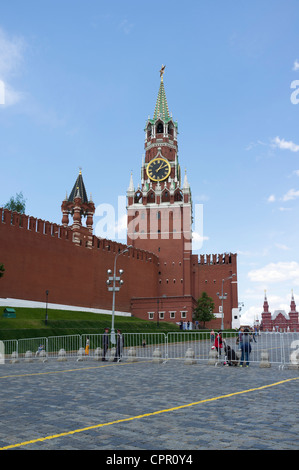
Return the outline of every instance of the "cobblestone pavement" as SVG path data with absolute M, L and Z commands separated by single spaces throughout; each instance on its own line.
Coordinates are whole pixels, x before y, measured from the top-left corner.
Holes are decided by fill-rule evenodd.
M 216 367 L 203 364 L 184 365 L 184 361 L 169 361 L 163 365 L 150 362 L 140 362 L 103 363 L 90 360 L 79 362 L 73 359 L 66 362 L 55 361 L 11 364 L 7 363 L 0 366 L 1 407 L 0 412 L 0 448 L 32 450 L 71 450 L 158 451 L 173 450 L 182 454 L 194 450 L 235 450 L 239 449 L 299 450 L 299 424 L 298 407 L 299 371 L 273 367 L 261 370 L 257 365 L 246 368 L 234 367 Z

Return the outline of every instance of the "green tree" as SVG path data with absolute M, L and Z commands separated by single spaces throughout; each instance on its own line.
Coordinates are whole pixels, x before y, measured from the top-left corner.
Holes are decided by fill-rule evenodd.
M 4 265 L 2 264 L 0 264 L 0 278 L 3 277 L 5 270 Z
M 15 198 L 13 197 L 11 197 L 9 201 L 4 205 L 4 208 L 13 211 L 23 214 L 25 213 L 26 201 L 24 198 L 23 193 L 21 192 L 16 194 Z
M 201 323 L 203 323 L 205 329 L 205 323 L 210 321 L 215 318 L 214 314 L 213 313 L 214 307 L 215 305 L 212 298 L 208 296 L 206 292 L 202 292 L 202 293 L 201 297 L 197 300 L 197 306 L 194 311 L 193 313 L 193 317 Z

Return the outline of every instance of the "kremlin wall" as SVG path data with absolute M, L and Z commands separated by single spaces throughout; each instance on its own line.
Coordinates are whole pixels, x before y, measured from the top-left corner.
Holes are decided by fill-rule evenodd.
M 126 246 L 119 243 L 98 238 L 94 236 L 90 237 L 91 244 L 90 248 L 86 246 L 87 235 L 81 234 L 81 244 L 73 243 L 74 231 L 69 227 L 64 227 L 31 217 L 0 209 L 0 258 L 5 267 L 5 272 L 0 284 L 0 298 L 10 298 L 45 302 L 46 296 L 45 291 L 49 290 L 49 302 L 56 304 L 111 310 L 112 295 L 107 289 L 107 269 L 113 269 L 114 257 L 119 250 L 123 250 Z M 116 310 L 122 312 L 130 312 L 130 302 L 132 296 L 148 296 L 155 295 L 156 290 L 157 266 L 157 256 L 129 247 L 129 252 L 119 256 L 118 267 L 124 270 L 123 278 L 125 283 L 117 295 L 117 305 Z
M 80 243 L 74 243 L 74 230 L 70 226 L 66 227 L 0 208 L 0 259 L 5 267 L 5 273 L 0 282 L 0 298 L 5 306 L 5 298 L 46 303 L 46 290 L 49 290 L 49 303 L 53 304 L 74 306 L 111 312 L 112 293 L 107 290 L 107 269 L 113 269 L 115 255 L 127 247 L 123 244 L 89 235 L 85 227 L 81 227 Z M 141 318 L 157 320 L 157 310 L 161 321 L 192 321 L 192 312 L 201 291 L 205 290 L 217 301 L 216 293 L 221 289 L 219 281 L 236 270 L 236 255 L 201 255 L 199 261 L 197 255 L 193 255 L 193 282 L 197 287 L 194 297 L 182 296 L 156 297 L 159 284 L 159 258 L 155 254 L 136 248 L 128 248 L 128 252 L 119 256 L 117 268 L 124 270 L 123 278 L 124 283 L 116 297 L 116 314 L 129 313 Z M 228 304 L 236 304 L 236 288 L 232 283 L 228 293 Z M 210 322 L 212 328 L 218 327 L 220 322 L 219 318 Z M 225 322 L 229 327 L 230 317 Z M 179 301 L 180 309 L 176 308 Z

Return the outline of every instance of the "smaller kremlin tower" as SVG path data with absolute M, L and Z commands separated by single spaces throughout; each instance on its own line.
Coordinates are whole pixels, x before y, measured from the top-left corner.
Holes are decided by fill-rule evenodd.
M 84 243 L 86 247 L 91 248 L 92 246 L 93 222 L 93 215 L 95 211 L 95 206 L 91 198 L 88 200 L 87 194 L 83 180 L 81 169 L 69 197 L 66 195 L 65 199 L 62 203 L 61 209 L 63 214 L 62 221 L 62 225 L 66 228 L 69 224 L 69 215 L 71 215 L 73 219 L 73 223 L 71 226 L 73 233 L 73 242 L 78 245 L 82 245 Z M 86 218 L 86 226 L 82 226 L 82 216 Z

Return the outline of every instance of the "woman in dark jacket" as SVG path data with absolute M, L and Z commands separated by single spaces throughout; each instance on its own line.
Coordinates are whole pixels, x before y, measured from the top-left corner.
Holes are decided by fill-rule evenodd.
M 249 365 L 249 359 L 251 350 L 251 346 L 250 341 L 251 343 L 251 337 L 248 329 L 245 329 L 242 338 L 242 342 L 240 343 L 241 347 L 242 354 L 241 355 L 240 365 L 241 367 L 244 363 L 244 359 L 246 363 L 246 367 L 250 366 Z
M 221 354 L 221 349 L 223 346 L 222 342 L 222 338 L 221 331 L 219 331 L 216 336 L 214 345 L 218 352 L 219 357 Z

